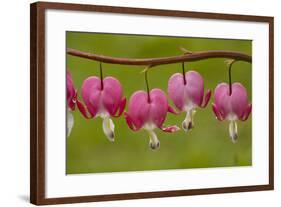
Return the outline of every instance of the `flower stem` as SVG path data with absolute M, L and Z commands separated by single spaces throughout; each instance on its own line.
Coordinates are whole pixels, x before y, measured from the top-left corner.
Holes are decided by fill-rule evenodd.
M 184 85 L 186 85 L 186 81 L 185 72 L 185 62 L 182 62 L 182 71 L 184 83 Z
M 103 75 L 102 64 L 100 61 L 100 74 L 101 86 L 101 90 L 103 90 Z
M 151 101 L 150 96 L 150 92 L 149 87 L 147 73 L 148 73 L 148 69 L 149 68 L 145 69 L 145 76 L 146 88 L 148 96 L 148 103 L 152 102 Z
M 229 68 L 228 69 L 229 83 L 229 95 L 233 94 L 232 93 L 232 83 L 231 72 L 232 66 L 235 61 L 236 60 L 230 60 L 228 64 Z

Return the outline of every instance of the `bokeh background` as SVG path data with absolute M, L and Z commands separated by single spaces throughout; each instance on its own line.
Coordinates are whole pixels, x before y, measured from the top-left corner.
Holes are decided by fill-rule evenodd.
M 182 130 L 175 133 L 165 133 L 158 129 L 155 129 L 161 144 L 159 150 L 153 152 L 149 147 L 149 140 L 147 132 L 143 130 L 134 133 L 126 124 L 124 117 L 114 118 L 116 139 L 114 143 L 109 142 L 103 133 L 102 126 L 102 120 L 98 118 L 89 120 L 84 119 L 78 110 L 73 112 L 74 124 L 71 135 L 66 140 L 66 159 L 66 174 L 95 173 L 129 171 L 161 170 L 174 169 L 201 168 L 239 166 L 247 166 L 252 164 L 252 119 L 251 114 L 247 121 L 238 123 L 238 142 L 233 144 L 229 137 L 227 121 L 219 122 L 213 114 L 211 105 L 213 98 L 212 96 L 210 102 L 205 109 L 198 109 L 195 115 L 195 126 L 193 130 L 187 133 Z M 147 58 L 179 55 L 183 53 L 178 47 L 183 47 L 191 51 L 214 50 L 230 50 L 242 52 L 251 55 L 252 40 L 237 40 L 194 38 L 188 37 L 172 37 L 116 34 L 108 34 L 73 32 L 66 32 L 67 47 L 93 53 L 117 57 L 140 58 Z M 139 73 L 145 68 L 141 66 L 130 66 L 110 64 L 103 64 L 103 76 L 113 76 L 119 80 L 123 86 L 124 94 L 128 99 L 136 90 L 145 90 L 144 74 Z M 214 90 L 217 84 L 228 81 L 228 70 L 223 58 L 218 58 L 186 63 L 186 70 L 196 70 L 203 76 L 205 83 L 205 88 Z M 79 91 L 84 79 L 90 76 L 99 76 L 99 62 L 89 60 L 67 55 L 67 68 L 71 72 L 75 86 Z M 157 66 L 150 70 L 148 76 L 150 88 L 160 88 L 166 92 L 168 79 L 175 73 L 181 72 L 181 63 Z M 233 65 L 232 72 L 232 81 L 242 83 L 248 91 L 249 101 L 252 101 L 252 72 L 251 64 L 244 62 L 238 62 Z M 165 124 L 176 124 L 180 127 L 186 113 L 180 115 L 168 114 Z M 170 99 L 170 104 L 174 106 Z

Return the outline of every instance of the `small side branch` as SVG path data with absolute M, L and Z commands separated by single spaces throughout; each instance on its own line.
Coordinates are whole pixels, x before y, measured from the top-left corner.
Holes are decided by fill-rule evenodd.
M 206 51 L 194 52 L 190 54 L 186 54 L 177 56 L 164 57 L 156 58 L 147 58 L 143 59 L 129 58 L 120 58 L 101 55 L 85 52 L 74 49 L 68 48 L 67 50 L 67 54 L 78 57 L 96 61 L 113 64 L 130 65 L 148 65 L 152 66 L 168 64 L 176 63 L 181 62 L 192 62 L 205 59 L 214 58 L 224 58 L 233 59 L 236 61 L 243 61 L 251 63 L 252 61 L 252 57 L 246 54 L 238 52 L 221 50 L 214 50 Z

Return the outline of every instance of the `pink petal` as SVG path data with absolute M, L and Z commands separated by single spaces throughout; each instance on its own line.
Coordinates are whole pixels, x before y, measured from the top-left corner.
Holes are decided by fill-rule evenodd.
M 229 89 L 229 85 L 225 83 L 220 83 L 222 84 L 217 85 L 216 89 L 215 87 L 214 98 L 215 104 L 217 108 L 218 111 L 220 111 L 220 114 L 224 114 L 226 116 L 230 113 L 232 112 L 231 101 L 230 102 Z
M 84 101 L 88 110 L 91 114 L 92 116 L 96 115 L 99 109 L 101 108 L 100 99 L 101 82 L 99 78 L 94 76 L 92 76 L 84 80 L 84 81 L 82 85 L 81 94 Z
M 74 83 L 73 82 L 72 77 L 69 71 L 67 71 L 66 77 L 66 81 L 67 97 L 67 102 L 70 109 L 74 110 L 75 104 L 75 100 L 76 92 L 74 87 Z
M 125 119 L 127 124 L 130 128 L 131 130 L 136 131 L 140 129 L 136 127 L 133 120 L 128 113 L 124 112 Z
M 187 84 L 185 86 L 185 94 L 192 102 L 198 106 L 199 106 L 202 104 L 204 93 L 204 82 L 202 77 L 198 72 L 194 71 L 187 71 L 185 75 Z
M 206 93 L 204 100 L 201 105 L 202 108 L 205 108 L 207 105 L 210 99 L 211 95 L 211 91 L 209 88 L 208 91 Z
M 168 109 L 168 102 L 165 94 L 161 89 L 155 88 L 156 89 L 152 89 L 150 93 L 151 100 L 150 107 L 149 115 L 151 120 L 160 128 L 165 120 L 166 118 L 167 113 Z
M 183 77 L 183 75 L 179 73 L 175 73 L 177 74 L 172 75 L 169 80 L 168 83 L 168 94 L 170 98 L 171 98 L 175 105 L 179 110 L 183 110 L 183 108 L 185 104 L 185 99 L 184 95 L 185 91 L 185 87 Z
M 82 115 L 87 119 L 89 119 L 95 116 L 95 114 L 93 115 L 87 113 L 87 110 L 83 103 L 81 102 L 77 99 L 77 106 Z
M 248 107 L 248 103 L 247 92 L 243 85 L 240 83 L 236 83 L 232 84 L 232 92 L 230 96 L 230 94 L 229 85 L 225 83 L 221 83 L 216 87 L 214 96 L 216 107 L 217 105 L 217 110 L 226 117 L 229 114 L 235 114 L 238 118 L 242 120 L 246 109 Z
M 252 104 L 248 104 L 248 105 L 245 111 L 244 112 L 242 120 L 241 118 L 240 120 L 242 121 L 246 121 L 248 118 L 251 112 L 252 108 Z
M 146 92 L 142 91 L 138 91 L 133 94 L 130 98 L 129 103 L 129 108 L 128 113 L 130 118 L 136 127 L 136 128 L 140 128 L 142 127 L 147 123 L 151 124 L 152 123 L 156 125 L 157 127 L 161 128 L 163 123 L 165 120 L 167 114 L 168 108 L 168 102 L 164 92 L 161 90 L 156 88 L 150 91 L 150 102 L 148 102 L 148 95 Z
M 75 109 L 77 98 L 77 92 L 76 90 L 74 95 L 68 104 L 68 106 L 73 112 Z
M 242 84 L 238 83 L 233 83 L 232 86 L 231 103 L 233 112 L 240 118 L 238 119 L 242 119 L 245 111 L 248 106 L 248 101 L 247 92 L 245 88 Z
M 82 89 L 82 96 L 85 103 L 89 111 L 92 115 L 96 114 L 101 111 L 105 110 L 107 112 L 112 116 L 113 116 L 118 112 L 116 111 L 122 107 L 126 107 L 121 104 L 125 104 L 124 103 L 122 99 L 122 88 L 120 82 L 116 79 L 112 77 L 106 77 L 103 81 L 103 88 L 101 88 L 101 80 L 97 77 L 93 76 L 88 78 L 83 82 Z M 125 110 L 123 109 L 121 108 L 121 111 Z
M 173 101 L 175 105 L 179 110 L 184 110 L 185 105 L 193 104 L 197 106 L 201 106 L 203 101 L 204 91 L 204 82 L 202 77 L 198 72 L 194 71 L 189 71 L 185 73 L 186 84 L 184 84 L 183 75 L 179 73 L 174 74 L 169 80 L 168 85 L 168 94 L 169 96 Z M 208 103 L 209 93 L 207 93 L 206 96 L 206 100 L 203 105 Z
M 91 94 L 89 95 L 87 109 L 88 107 L 89 112 L 93 115 L 98 113 L 102 108 L 103 110 L 103 107 L 101 103 L 101 99 L 102 99 L 101 95 L 101 91 L 97 90 L 93 90 Z M 86 100 L 85 103 L 87 104 Z
M 150 106 L 149 106 L 147 93 L 143 91 L 137 91 L 130 97 L 129 102 L 128 109 L 128 113 L 134 124 L 135 124 L 136 128 L 141 128 L 145 123 L 149 121 L 149 116 Z
M 119 106 L 119 110 L 117 115 L 114 115 L 114 117 L 120 117 L 122 114 L 125 108 L 126 104 L 126 98 L 124 97 L 121 102 Z
M 175 125 L 171 125 L 173 126 L 162 127 L 161 130 L 164 130 L 162 131 L 172 133 L 177 131 L 181 129 L 177 126 Z
M 215 113 L 217 119 L 220 121 L 224 120 L 225 118 L 220 112 L 215 104 L 212 104 L 212 108 L 214 113 Z
M 180 112 L 177 112 L 174 108 L 169 105 L 168 106 L 168 112 L 169 112 L 176 115 L 180 114 Z
M 103 88 L 101 96 L 102 96 L 102 103 L 103 105 L 110 114 L 111 115 L 113 116 L 117 111 L 118 110 L 122 100 L 122 88 L 120 82 L 116 79 L 112 77 L 107 77 L 103 80 L 103 84 L 104 88 Z

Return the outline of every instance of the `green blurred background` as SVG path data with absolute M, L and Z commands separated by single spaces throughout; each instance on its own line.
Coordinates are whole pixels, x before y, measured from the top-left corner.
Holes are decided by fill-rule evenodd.
M 74 126 L 71 134 L 67 139 L 66 174 L 132 171 L 157 170 L 236 166 L 246 166 L 252 164 L 252 148 L 251 115 L 246 122 L 238 122 L 238 143 L 232 144 L 228 131 L 228 121 L 220 122 L 216 120 L 211 108 L 212 96 L 210 102 L 205 109 L 198 109 L 194 119 L 195 123 L 194 129 L 187 134 L 182 130 L 175 133 L 165 133 L 158 129 L 155 129 L 161 144 L 159 150 L 153 152 L 149 147 L 149 140 L 147 132 L 143 130 L 134 133 L 126 124 L 124 117 L 114 118 L 116 138 L 114 143 L 109 142 L 103 133 L 101 118 L 88 120 L 84 119 L 78 110 L 74 111 Z M 183 54 L 178 47 L 183 47 L 191 51 L 214 50 L 229 50 L 242 52 L 251 55 L 251 40 L 206 39 L 202 38 L 172 37 L 133 35 L 66 32 L 67 47 L 93 53 L 116 57 L 141 58 L 171 56 Z M 113 76 L 119 80 L 123 86 L 124 94 L 128 99 L 136 90 L 145 90 L 144 74 L 139 73 L 145 68 L 141 66 L 131 66 L 108 64 L 103 64 L 103 70 L 104 76 Z M 223 58 L 186 63 L 186 71 L 191 69 L 200 72 L 205 82 L 205 90 L 209 88 L 213 91 L 217 84 L 228 81 L 228 70 Z M 76 87 L 79 91 L 83 80 L 90 76 L 99 76 L 99 62 L 89 60 L 67 55 L 67 67 L 71 73 Z M 155 67 L 150 70 L 148 76 L 150 88 L 160 88 L 166 92 L 168 79 L 173 74 L 181 71 L 181 63 Z M 250 102 L 252 89 L 251 64 L 243 62 L 238 62 L 233 65 L 232 74 L 232 82 L 241 82 L 247 89 Z M 186 113 L 177 116 L 168 114 L 165 124 L 176 124 L 180 127 Z M 174 106 L 170 99 L 170 104 Z

